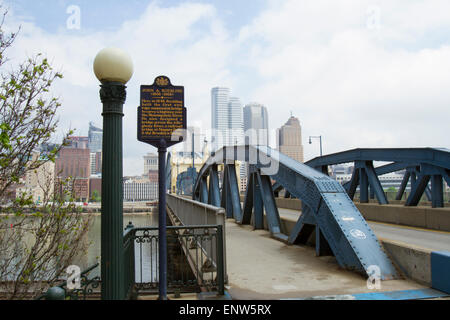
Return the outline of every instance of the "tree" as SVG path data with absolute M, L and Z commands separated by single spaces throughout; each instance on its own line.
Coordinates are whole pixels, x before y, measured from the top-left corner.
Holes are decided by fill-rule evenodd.
M 101 200 L 100 194 L 99 194 L 98 190 L 94 190 L 92 194 L 91 201 L 94 202 L 100 202 Z
M 48 145 L 57 129 L 56 111 L 61 107 L 60 101 L 49 93 L 54 81 L 62 78 L 62 74 L 54 71 L 47 59 L 41 54 L 37 54 L 5 73 L 4 66 L 7 61 L 7 51 L 14 43 L 18 33 L 6 34 L 3 29 L 7 12 L 0 6 L 0 68 L 1 72 L 0 95 L 0 202 L 2 215 L 0 219 L 0 287 L 9 299 L 20 299 L 38 295 L 64 275 L 66 268 L 74 262 L 77 257 L 87 249 L 86 235 L 92 218 L 82 214 L 81 210 L 74 205 L 71 179 L 56 182 L 53 175 L 47 175 L 39 182 L 44 194 L 41 205 L 37 207 L 29 193 L 23 192 L 7 204 L 6 195 L 8 188 L 20 182 L 22 178 L 31 172 L 41 170 L 44 164 L 55 161 L 55 157 L 64 144 L 63 143 L 35 156 L 37 150 L 43 145 Z M 64 141 L 72 132 L 64 136 Z
M 43 164 L 38 158 L 30 162 L 33 152 L 38 146 L 48 143 L 57 129 L 56 111 L 61 105 L 57 98 L 50 96 L 49 91 L 54 81 L 62 78 L 62 74 L 53 70 L 48 61 L 41 53 L 29 58 L 13 70 L 1 75 L 0 100 L 0 197 L 4 194 L 5 190 L 13 184 L 18 182 L 20 177 L 24 175 L 24 170 L 33 170 L 38 168 Z M 2 68 L 7 60 L 6 51 L 13 43 L 18 33 L 6 34 L 2 31 L 6 15 L 6 11 L 0 24 L 0 68 Z M 47 153 L 48 160 L 53 160 L 59 150 L 55 148 Z

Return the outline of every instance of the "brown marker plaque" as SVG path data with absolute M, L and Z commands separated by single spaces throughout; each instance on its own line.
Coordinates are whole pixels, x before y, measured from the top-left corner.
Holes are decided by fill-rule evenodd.
M 166 145 L 169 146 L 182 141 L 183 137 L 179 129 L 186 129 L 186 109 L 184 106 L 184 86 L 172 86 L 169 78 L 165 76 L 158 76 L 155 80 L 153 85 L 141 85 L 140 100 L 141 105 L 138 109 L 138 140 L 156 146 L 160 145 L 161 139 L 166 140 Z

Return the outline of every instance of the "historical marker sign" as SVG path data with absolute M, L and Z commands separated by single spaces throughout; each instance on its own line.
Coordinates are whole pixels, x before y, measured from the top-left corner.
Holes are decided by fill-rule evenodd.
M 165 76 L 159 76 L 155 80 L 153 85 L 142 85 L 140 94 L 141 104 L 138 108 L 138 140 L 152 145 L 158 148 L 158 161 L 159 173 L 158 180 L 159 186 L 158 231 L 159 237 L 158 241 L 159 245 L 159 300 L 167 300 L 167 252 L 166 229 L 166 170 L 165 166 L 167 147 L 183 141 L 183 137 L 186 127 L 186 109 L 184 106 L 184 86 L 172 86 L 169 78 Z
M 165 139 L 167 147 L 180 142 L 183 140 L 183 134 L 186 127 L 186 109 L 184 106 L 184 86 L 172 86 L 169 78 L 165 76 L 158 76 L 155 80 L 153 85 L 141 85 L 140 100 L 141 105 L 138 109 L 138 140 L 152 145 L 158 147 L 160 143 L 161 139 Z

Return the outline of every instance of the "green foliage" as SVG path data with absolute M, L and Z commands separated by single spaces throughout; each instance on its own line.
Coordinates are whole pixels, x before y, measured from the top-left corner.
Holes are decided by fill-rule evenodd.
M 90 198 L 91 202 L 100 202 L 101 200 L 100 194 L 99 191 L 95 190 L 92 193 L 91 200 Z
M 9 65 L 7 70 L 4 65 L 8 60 L 7 51 L 13 44 L 17 33 L 5 34 L 3 26 L 7 12 L 0 6 L 0 12 L 3 11 L 3 19 L 0 19 L 0 193 L 0 229 L 0 292 L 7 294 L 9 299 L 21 299 L 29 297 L 30 292 L 38 294 L 52 285 L 65 274 L 66 268 L 71 265 L 79 253 L 85 251 L 88 245 L 86 235 L 93 217 L 81 213 L 80 209 L 73 202 L 73 182 L 69 179 L 55 182 L 52 177 L 47 181 L 39 182 L 44 191 L 44 198 L 38 208 L 31 195 L 26 193 L 19 194 L 9 203 L 6 198 L 8 188 L 19 182 L 26 173 L 37 169 L 49 161 L 55 161 L 56 156 L 64 143 L 40 157 L 35 157 L 33 152 L 43 144 L 50 142 L 57 129 L 56 111 L 62 106 L 57 98 L 51 96 L 50 92 L 54 81 L 63 78 L 61 73 L 54 71 L 47 58 L 40 54 L 35 55 L 16 66 Z M 70 131 L 65 137 L 74 133 Z
M 65 203 L 64 198 L 72 194 L 73 190 L 67 187 L 62 190 L 62 195 L 54 194 L 51 201 L 44 202 L 40 208 L 36 206 L 29 195 L 23 194 L 15 200 L 11 206 L 4 208 L 3 213 L 10 216 L 0 218 L 0 290 L 8 293 L 10 299 L 22 299 L 27 297 L 30 291 L 38 295 L 50 287 L 64 275 L 67 268 L 81 254 L 85 253 L 89 245 L 87 234 L 92 222 L 93 215 L 82 215 L 82 208 L 77 206 L 73 202 Z M 68 180 L 58 181 L 57 190 L 63 183 L 67 186 L 73 185 L 73 181 Z M 46 280 L 45 282 L 37 280 Z
M 6 56 L 7 50 L 14 42 L 16 34 L 5 35 L 2 27 L 6 13 L 3 13 L 3 19 L 0 23 L 0 70 L 1 74 L 0 83 L 0 177 L 0 202 L 5 196 L 6 189 L 15 183 L 18 183 L 20 179 L 27 171 L 37 169 L 46 162 L 41 159 L 33 158 L 33 151 L 42 144 L 49 143 L 56 131 L 58 122 L 56 113 L 61 104 L 57 98 L 51 96 L 50 91 L 54 81 L 63 77 L 60 72 L 54 71 L 47 58 L 39 53 L 33 56 L 16 66 L 9 66 L 4 70 L 4 65 L 7 60 Z M 46 155 L 48 159 L 53 162 L 62 145 Z M 0 4 L 0 12 L 2 8 Z

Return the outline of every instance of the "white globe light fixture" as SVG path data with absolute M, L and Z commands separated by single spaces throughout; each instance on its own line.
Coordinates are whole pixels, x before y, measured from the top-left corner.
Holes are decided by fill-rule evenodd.
M 130 80 L 133 74 L 133 63 L 129 54 L 118 48 L 110 47 L 101 50 L 95 58 L 94 63 L 94 72 L 97 78 L 102 82 L 119 82 L 125 84 Z

